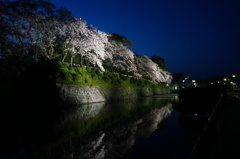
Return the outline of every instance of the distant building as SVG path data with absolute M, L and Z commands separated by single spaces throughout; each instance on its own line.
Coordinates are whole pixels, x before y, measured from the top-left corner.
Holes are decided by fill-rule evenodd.
M 207 86 L 217 84 L 220 85 L 224 85 L 226 88 L 234 90 L 240 90 L 240 74 L 239 72 L 235 72 L 230 75 L 220 75 L 215 77 L 204 79 L 198 81 L 198 86 L 203 87 L 209 87 Z
M 177 73 L 179 74 L 171 74 L 173 78 L 172 83 L 172 88 L 170 89 L 175 90 L 184 89 L 189 88 L 196 87 L 196 81 L 192 79 L 191 78 L 189 74 Z

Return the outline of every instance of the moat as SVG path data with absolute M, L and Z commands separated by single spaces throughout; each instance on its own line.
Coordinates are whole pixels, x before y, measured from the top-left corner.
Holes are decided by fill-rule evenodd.
M 113 102 L 108 103 L 104 102 L 81 105 L 60 105 L 56 107 L 60 109 L 52 115 L 40 114 L 44 111 L 35 112 L 35 115 L 30 112 L 19 115 L 15 118 L 9 120 L 10 125 L 6 123 L 2 124 L 4 129 L 1 136 L 2 141 L 1 146 L 1 156 L 4 158 L 63 158 L 102 158 L 106 159 L 117 158 L 121 159 L 140 158 L 162 158 L 166 159 L 175 158 L 186 158 L 190 156 L 194 147 L 208 117 L 201 115 L 197 116 L 185 115 L 174 110 L 178 102 L 178 96 L 174 94 L 156 96 L 140 98 L 132 100 Z M 32 117 L 39 113 L 38 117 Z

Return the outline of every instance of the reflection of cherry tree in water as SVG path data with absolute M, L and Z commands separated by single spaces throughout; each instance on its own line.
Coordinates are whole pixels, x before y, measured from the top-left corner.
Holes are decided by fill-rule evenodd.
M 172 111 L 172 107 L 171 103 L 166 104 L 166 105 L 152 109 L 151 111 L 145 114 L 140 117 L 133 119 L 131 119 L 123 124 L 119 124 L 115 125 L 110 129 L 102 131 L 94 135 L 82 138 L 83 140 L 80 145 L 75 142 L 75 144 L 79 146 L 72 145 L 72 151 L 66 151 L 65 157 L 73 158 L 100 159 L 105 159 L 122 158 L 133 145 L 134 145 L 136 138 L 141 137 L 146 137 L 152 134 L 158 128 L 160 123 L 168 116 L 169 116 Z

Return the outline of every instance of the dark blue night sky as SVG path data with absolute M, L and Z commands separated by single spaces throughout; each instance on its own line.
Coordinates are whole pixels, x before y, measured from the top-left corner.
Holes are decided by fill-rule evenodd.
M 240 72 L 240 1 L 238 0 L 159 0 L 69 0 L 51 0 L 58 7 L 63 6 L 72 12 L 75 17 L 84 19 L 90 24 L 105 32 L 113 32 L 127 37 L 133 42 L 133 46 L 132 50 L 138 54 L 143 54 L 149 57 L 156 55 L 164 58 L 171 73 L 188 73 L 194 78 L 204 78 L 224 74 L 230 74 L 234 72 Z

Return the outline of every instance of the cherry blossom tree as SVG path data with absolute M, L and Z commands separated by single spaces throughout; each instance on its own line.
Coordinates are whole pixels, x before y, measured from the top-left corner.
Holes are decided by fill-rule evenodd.
M 152 61 L 152 60 L 147 57 L 143 55 L 136 55 L 135 58 L 135 63 L 137 67 L 137 71 L 135 73 L 136 76 L 148 79 L 155 82 L 161 82 L 170 83 L 172 78 L 170 74 L 166 71 L 164 71 L 158 67 L 158 65 Z
M 6 1 L 0 3 L 1 7 L 1 22 L 5 23 L 1 23 L 1 27 L 3 30 L 1 30 L 3 36 L 4 34 L 7 42 L 13 46 L 11 50 L 7 51 L 11 56 L 15 56 L 21 60 L 24 56 L 26 52 L 27 48 L 27 41 L 29 40 L 27 34 L 31 28 L 27 20 L 29 17 L 27 13 L 32 12 L 24 10 L 25 6 L 21 3 L 17 1 L 10 1 L 6 0 Z
M 16 54 L 19 60 L 24 58 L 28 58 L 34 56 L 33 58 L 37 59 L 38 54 L 41 56 L 51 60 L 54 59 L 54 45 L 57 33 L 56 30 L 59 24 L 68 21 L 72 18 L 71 12 L 64 8 L 56 9 L 55 5 L 52 2 L 43 0 L 30 0 L 32 1 L 24 0 L 6 0 L 0 2 L 1 15 L 1 19 L 0 28 L 6 28 L 1 30 L 5 38 L 4 42 L 8 41 L 9 44 L 16 46 L 11 49 L 11 54 Z
M 62 45 L 68 47 L 64 47 L 63 51 L 67 54 L 66 52 L 69 52 L 71 59 L 75 56 L 79 54 L 81 58 L 80 59 L 82 60 L 84 56 L 85 61 L 89 61 L 92 65 L 96 65 L 98 67 L 103 71 L 105 70 L 103 66 L 102 65 L 102 60 L 109 58 L 110 54 L 108 54 L 105 50 L 107 45 L 109 45 L 107 34 L 103 32 L 99 31 L 93 27 L 89 27 L 84 20 L 80 19 L 73 19 L 75 20 L 60 29 L 61 31 L 61 36 L 64 37 L 64 44 L 66 43 L 68 45 Z
M 69 35 L 71 35 L 71 40 L 72 46 L 71 44 L 70 53 L 69 51 L 71 58 L 71 64 L 72 66 L 72 61 L 74 57 L 74 56 L 79 55 L 80 57 L 80 64 L 82 67 L 83 63 L 83 56 L 85 56 L 85 54 L 91 50 L 88 44 L 92 42 L 89 39 L 90 34 L 86 24 L 86 21 L 82 19 L 78 19 L 76 18 L 69 24 L 68 24 L 71 31 Z
M 103 71 L 105 70 L 102 63 L 103 63 L 103 60 L 107 59 L 111 59 L 112 57 L 112 55 L 108 52 L 106 52 L 106 47 L 110 45 L 109 41 L 108 40 L 108 35 L 106 33 L 99 31 L 95 29 L 91 29 L 90 31 L 91 33 L 88 40 L 92 42 L 88 43 L 89 44 L 89 48 L 91 48 L 91 50 L 86 56 L 91 62 L 93 64 L 97 66 Z
M 93 30 L 89 29 L 84 20 L 80 19 L 74 19 L 73 21 L 64 25 L 58 29 L 59 31 L 59 38 L 58 38 L 61 45 L 61 51 L 63 56 L 62 61 L 63 62 L 64 62 L 67 55 L 71 56 L 71 64 L 72 66 L 73 57 L 77 55 L 80 55 L 80 60 L 84 59 L 82 58 L 83 56 L 85 59 L 94 63 L 98 61 L 98 65 L 100 65 L 99 60 L 99 59 L 104 58 L 104 49 L 103 40 L 99 39 L 98 35 L 98 31 Z M 82 60 L 80 63 L 82 64 Z M 94 57 L 97 56 L 99 57 Z
M 107 47 L 106 50 L 110 55 L 111 53 L 110 59 L 108 65 L 111 65 L 113 67 L 128 71 L 128 72 L 132 72 L 136 71 L 136 68 L 134 62 L 134 53 L 125 46 L 120 42 L 109 38 L 110 43 Z M 111 34 L 110 35 L 111 37 Z

